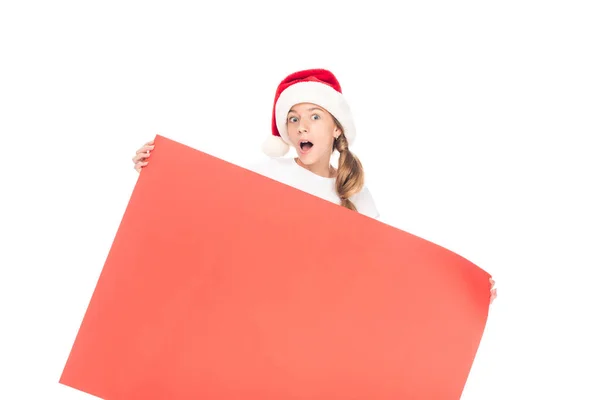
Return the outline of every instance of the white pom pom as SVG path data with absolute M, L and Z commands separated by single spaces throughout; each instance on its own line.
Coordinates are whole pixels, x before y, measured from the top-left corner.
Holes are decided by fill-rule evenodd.
M 269 135 L 269 136 L 263 143 L 262 147 L 262 151 L 267 155 L 271 157 L 281 157 L 285 155 L 289 150 L 289 146 L 281 137 L 273 135 Z

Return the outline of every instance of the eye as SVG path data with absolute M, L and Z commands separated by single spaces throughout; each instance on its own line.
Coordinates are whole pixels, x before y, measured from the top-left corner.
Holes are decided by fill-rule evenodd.
M 298 118 L 294 116 L 290 117 L 289 116 L 288 122 L 294 123 L 298 121 Z
M 317 120 L 320 119 L 320 115 L 316 114 L 313 114 L 312 117 L 313 120 Z

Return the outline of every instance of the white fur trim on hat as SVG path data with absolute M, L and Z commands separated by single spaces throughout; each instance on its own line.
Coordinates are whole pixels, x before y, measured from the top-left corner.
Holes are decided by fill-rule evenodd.
M 271 157 L 281 157 L 285 155 L 289 150 L 289 146 L 281 137 L 270 135 L 263 143 L 262 147 L 262 151 L 267 155 Z
M 303 81 L 292 85 L 287 88 L 280 94 L 275 107 L 275 112 L 277 128 L 282 138 L 285 142 L 289 143 L 289 137 L 287 131 L 287 117 L 288 113 L 293 106 L 300 103 L 312 103 L 324 108 L 336 118 L 341 124 L 349 145 L 354 141 L 356 134 L 354 122 L 350 108 L 343 95 L 329 85 L 320 82 L 310 81 Z

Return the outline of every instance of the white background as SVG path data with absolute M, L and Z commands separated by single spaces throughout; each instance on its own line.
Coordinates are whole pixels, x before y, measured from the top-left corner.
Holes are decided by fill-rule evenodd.
M 237 164 L 261 158 L 260 143 L 270 132 L 271 108 L 276 85 L 288 72 L 322 66 L 335 72 L 354 111 L 359 133 L 354 151 L 361 159 L 384 222 L 429 239 L 470 259 L 495 276 L 499 292 L 462 399 L 600 399 L 598 270 L 600 266 L 599 165 L 600 109 L 600 15 L 591 1 L 415 2 L 385 5 L 379 1 L 348 3 L 300 0 L 268 3 L 255 1 L 190 3 L 162 2 L 5 1 L 0 7 L 0 325 L 0 399 L 92 399 L 92 397 L 57 383 L 138 175 L 130 161 L 136 149 L 159 133 Z

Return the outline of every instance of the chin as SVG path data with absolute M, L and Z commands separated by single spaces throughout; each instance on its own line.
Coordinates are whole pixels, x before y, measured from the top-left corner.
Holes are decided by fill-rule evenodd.
M 319 157 L 314 154 L 303 154 L 297 151 L 297 155 L 299 159 L 303 164 L 308 166 L 314 164 L 315 164 Z

